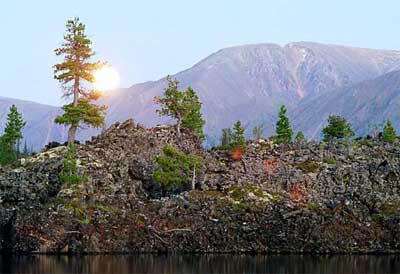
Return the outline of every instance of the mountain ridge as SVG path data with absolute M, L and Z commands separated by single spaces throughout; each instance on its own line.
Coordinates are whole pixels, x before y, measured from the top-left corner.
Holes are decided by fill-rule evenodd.
M 304 42 L 293 42 L 283 46 L 268 43 L 231 47 L 220 50 L 203 59 L 188 69 L 174 75 L 181 83 L 182 89 L 190 85 L 197 91 L 200 98 L 203 102 L 203 112 L 207 119 L 206 132 L 210 132 L 215 141 L 221 128 L 231 126 L 236 119 L 244 119 L 247 123 L 250 119 L 269 124 L 267 135 L 273 134 L 274 120 L 280 104 L 287 104 L 290 113 L 304 97 L 299 96 L 299 86 L 313 96 L 355 84 L 367 79 L 371 79 L 393 70 L 400 69 L 400 52 L 391 50 L 377 50 Z M 109 120 L 125 120 L 127 112 L 131 112 L 130 116 L 149 126 L 167 121 L 156 116 L 155 111 L 156 107 L 152 102 L 152 98 L 161 94 L 166 85 L 165 78 L 161 80 L 140 84 L 140 87 L 134 85 L 118 94 L 118 100 L 125 103 L 133 99 L 131 94 L 138 94 L 141 105 L 130 102 L 131 109 L 124 104 L 110 105 L 110 110 L 117 109 L 126 109 L 120 119 L 115 116 Z M 309 55 L 300 69 L 296 79 L 292 76 L 295 69 L 289 62 L 293 62 L 293 58 L 304 52 Z M 331 51 L 334 47 L 332 57 L 324 53 Z M 285 56 L 283 50 L 291 52 L 289 57 Z M 223 88 L 225 96 L 220 94 Z M 249 61 L 243 65 L 243 60 Z M 335 60 L 337 55 L 340 62 Z M 366 54 L 373 57 L 366 58 Z M 112 99 L 104 103 L 111 103 Z
M 27 137 L 21 143 L 23 146 L 26 139 L 28 149 L 38 150 L 43 147 L 49 142 L 54 140 L 59 141 L 63 140 L 66 136 L 66 132 L 65 128 L 54 123 L 54 118 L 59 115 L 62 111 L 59 107 L 52 106 L 31 101 L 4 97 L 0 97 L 0 132 L 3 132 L 6 122 L 7 116 L 9 109 L 12 105 L 16 105 L 18 109 L 22 114 L 23 118 L 26 122 L 26 126 L 23 130 L 23 136 Z
M 370 133 L 377 126 L 382 128 L 386 120 L 390 119 L 396 129 L 400 129 L 400 111 L 396 110 L 400 103 L 400 70 L 396 70 L 382 75 L 376 78 L 367 80 L 346 88 L 339 89 L 334 93 L 317 97 L 303 102 L 298 106 L 296 117 L 302 117 L 293 120 L 295 127 L 304 128 L 306 123 L 316 125 L 314 130 L 309 129 L 304 132 L 308 138 L 319 138 L 321 129 L 326 123 L 326 119 L 328 115 L 335 114 L 341 115 L 348 119 L 353 126 L 357 135 L 362 136 Z M 310 107 L 311 105 L 320 107 Z
M 268 43 L 234 46 L 216 51 L 187 69 L 171 76 L 180 80 L 182 89 L 192 85 L 203 104 L 203 114 L 206 121 L 205 130 L 209 145 L 216 145 L 222 128 L 230 127 L 239 118 L 248 128 L 261 123 L 266 125 L 266 135 L 273 135 L 278 108 L 283 104 L 287 105 L 289 116 L 298 115 L 302 106 L 316 98 L 331 98 L 331 94 L 339 92 L 345 97 L 345 89 L 367 80 L 371 80 L 390 72 L 400 70 L 400 51 L 390 50 L 379 50 L 311 42 L 292 42 L 282 45 Z M 164 77 L 158 80 L 141 83 L 109 93 L 98 103 L 108 105 L 107 125 L 132 118 L 146 126 L 152 126 L 163 123 L 171 123 L 170 119 L 158 116 L 155 111 L 157 107 L 154 102 L 154 97 L 161 95 L 167 83 Z M 65 134 L 65 128 L 48 124 L 58 112 L 51 107 L 42 110 L 47 125 L 41 119 L 37 122 L 42 125 L 42 133 L 46 132 L 49 137 L 34 135 L 35 148 L 43 147 L 47 140 L 63 141 Z M 308 125 L 299 121 L 300 117 L 290 117 L 294 120 L 295 129 L 305 131 L 311 136 L 317 136 L 309 130 L 313 125 Z M 78 137 L 82 140 L 100 132 L 100 130 L 89 129 L 79 131 Z M 313 111 L 317 106 L 308 103 L 309 112 Z M 30 130 L 27 135 L 28 140 L 34 132 Z M 358 132 L 365 132 L 365 129 L 358 129 Z M 317 102 L 322 104 L 324 99 Z M 0 115 L 4 117 L 4 111 Z M 30 124 L 35 122 L 31 119 Z

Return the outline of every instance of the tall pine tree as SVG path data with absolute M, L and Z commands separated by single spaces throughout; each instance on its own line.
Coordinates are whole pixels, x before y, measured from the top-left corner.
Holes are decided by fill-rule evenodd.
M 277 143 L 290 143 L 292 139 L 293 131 L 291 128 L 290 124 L 289 119 L 286 115 L 286 110 L 287 112 L 285 105 L 282 105 L 280 109 L 279 116 L 279 118 L 276 125 L 276 135 L 275 139 Z
M 332 140 L 339 139 L 349 138 L 355 135 L 354 131 L 352 130 L 350 122 L 349 124 L 346 119 L 340 116 L 334 115 L 332 115 L 328 117 L 328 124 L 322 131 L 324 136 L 323 139 L 326 143 Z
M 69 125 L 68 138 L 69 145 L 74 144 L 77 129 L 81 123 L 98 128 L 104 126 L 104 118 L 106 107 L 93 104 L 92 101 L 98 99 L 100 93 L 94 90 L 89 90 L 84 87 L 84 83 L 93 83 L 94 79 L 93 72 L 105 64 L 98 61 L 94 62 L 89 61 L 95 55 L 91 47 L 92 41 L 85 35 L 85 26 L 77 17 L 72 20 L 68 20 L 66 26 L 66 32 L 64 36 L 64 41 L 61 47 L 55 50 L 55 55 L 64 57 L 64 62 L 54 65 L 54 78 L 62 84 L 64 91 L 63 97 L 72 97 L 72 103 L 63 106 L 64 114 L 56 118 L 55 122 L 60 124 Z
M 221 148 L 226 149 L 228 149 L 231 143 L 232 137 L 232 132 L 231 128 L 224 128 L 223 130 L 222 128 L 222 133 L 220 141 L 221 143 Z
M 179 139 L 181 136 L 181 127 L 192 129 L 202 140 L 204 138 L 203 127 L 205 123 L 201 115 L 201 103 L 198 97 L 192 88 L 190 87 L 183 91 L 179 91 L 179 82 L 175 79 L 168 77 L 167 76 L 168 86 L 164 92 L 164 96 L 155 98 L 156 103 L 161 104 L 161 109 L 157 110 L 157 113 L 161 116 L 169 116 L 176 120 L 177 124 L 177 134 Z
M 241 149 L 245 149 L 245 143 L 246 145 L 245 137 L 244 133 L 245 131 L 244 127 L 242 127 L 241 121 L 238 121 L 234 124 L 233 131 L 231 138 L 231 148 L 234 149 L 240 148 Z
M 306 141 L 306 139 L 302 131 L 300 131 L 296 134 L 295 139 L 295 141 L 298 142 Z
M 27 123 L 23 120 L 22 114 L 20 113 L 15 105 L 12 105 L 9 112 L 7 116 L 7 123 L 5 128 L 4 133 L 0 138 L 0 164 L 7 164 L 11 163 L 16 160 L 19 155 L 20 142 L 23 137 L 22 130 Z
M 187 114 L 182 120 L 182 127 L 192 129 L 197 136 L 202 140 L 204 140 L 205 136 L 204 135 L 203 128 L 205 124 L 205 120 L 202 117 L 201 108 L 202 104 L 194 90 L 190 87 L 185 90 L 184 95 L 185 100 L 190 107 L 191 109 Z

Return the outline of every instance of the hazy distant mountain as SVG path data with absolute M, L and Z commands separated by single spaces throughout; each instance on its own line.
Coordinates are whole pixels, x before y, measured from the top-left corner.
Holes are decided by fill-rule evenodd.
M 355 93 L 352 86 L 367 80 L 379 81 L 382 91 L 386 85 L 394 85 L 387 76 L 378 77 L 393 71 L 400 70 L 400 51 L 378 50 L 304 42 L 298 42 L 281 46 L 273 44 L 264 44 L 240 46 L 223 49 L 213 54 L 186 70 L 174 75 L 181 83 L 182 89 L 190 85 L 195 89 L 203 103 L 203 113 L 206 120 L 206 133 L 211 144 L 217 141 L 222 128 L 230 126 L 239 118 L 248 128 L 248 134 L 255 124 L 263 123 L 267 126 L 266 135 L 273 135 L 278 109 L 281 104 L 286 104 L 297 129 L 302 129 L 309 136 L 317 136 L 327 112 L 349 114 L 343 109 L 350 111 L 356 108 L 356 104 L 362 101 L 363 96 L 370 96 L 370 100 L 363 101 L 367 105 L 358 114 L 360 123 L 354 121 L 359 133 L 365 133 L 372 119 L 366 119 L 367 124 L 362 124 L 364 117 L 376 116 L 377 120 L 381 119 L 373 105 L 377 97 L 371 94 L 379 90 L 369 90 L 370 95 L 364 95 L 362 89 Z M 131 118 L 147 126 L 169 121 L 167 119 L 158 117 L 153 98 L 161 94 L 166 86 L 165 78 L 155 81 L 138 84 L 126 89 L 121 89 L 111 93 L 100 102 L 109 106 L 107 124 Z M 30 118 L 30 130 L 27 134 L 37 145 L 45 143 L 49 140 L 63 138 L 64 131 L 50 123 L 58 109 L 43 107 L 35 107 Z M 386 99 L 385 118 L 394 115 L 395 108 L 389 102 L 395 94 L 395 89 Z M 80 138 L 86 138 L 96 133 L 93 129 L 79 132 Z M 356 100 L 349 100 L 353 93 L 360 97 Z M 394 124 L 400 129 L 400 116 Z M 32 128 L 39 123 L 41 130 L 37 131 Z M 30 106 L 25 109 L 30 112 Z
M 59 141 L 65 139 L 65 129 L 62 127 L 54 124 L 54 119 L 61 111 L 59 108 L 27 101 L 0 97 L 0 132 L 3 132 L 6 122 L 8 112 L 11 105 L 15 104 L 19 111 L 23 113 L 23 117 L 27 124 L 23 132 L 29 146 L 36 150 L 40 149 L 50 141 L 55 140 Z
M 277 111 L 281 104 L 286 104 L 290 110 L 296 109 L 301 101 L 334 92 L 339 88 L 347 87 L 365 80 L 374 78 L 391 71 L 400 69 L 400 51 L 375 50 L 304 42 L 299 42 L 281 46 L 273 44 L 263 44 L 234 47 L 221 50 L 209 56 L 189 69 L 174 75 L 181 82 L 182 88 L 191 85 L 197 92 L 203 103 L 203 112 L 207 122 L 206 131 L 210 139 L 216 140 L 220 133 L 221 128 L 231 126 L 235 120 L 241 119 L 248 127 L 250 132 L 255 123 L 265 123 L 267 127 L 266 135 L 273 133 Z M 148 126 L 166 121 L 159 118 L 155 112 L 156 107 L 153 101 L 154 96 L 161 95 L 166 85 L 164 78 L 160 80 L 132 86 L 131 88 L 120 90 L 104 100 L 109 107 L 108 121 L 124 120 L 130 116 Z M 307 107 L 313 108 L 311 104 Z M 301 124 L 303 126 L 314 126 Z
M 304 133 L 310 138 L 319 138 L 321 135 L 321 130 L 326 124 L 327 117 L 331 114 L 338 114 L 347 118 L 351 123 L 358 137 L 371 133 L 374 127 L 380 124 L 380 129 L 388 118 L 392 120 L 394 126 L 398 131 L 400 128 L 400 71 L 394 71 L 371 80 L 367 80 L 350 87 L 340 89 L 318 97 L 309 99 L 299 104 L 298 108 L 294 113 L 294 125 L 298 128 L 305 129 Z

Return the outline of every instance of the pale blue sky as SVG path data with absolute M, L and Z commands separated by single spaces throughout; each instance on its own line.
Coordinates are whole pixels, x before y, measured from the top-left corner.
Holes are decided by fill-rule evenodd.
M 56 105 L 60 104 L 60 90 L 58 84 L 53 78 L 51 66 L 58 60 L 52 53 L 62 40 L 66 20 L 78 15 L 87 26 L 87 32 L 94 41 L 95 50 L 101 59 L 110 61 L 121 74 L 121 87 L 127 87 L 135 83 L 157 79 L 167 74 L 172 74 L 187 68 L 213 52 L 225 47 L 244 44 L 269 42 L 283 44 L 292 41 L 312 41 L 375 48 L 400 49 L 400 1 L 348 0 L 198 0 L 157 0 L 111 0 L 107 1 L 93 0 L 0 0 L 0 53 L 2 66 L 0 70 L 0 96 L 18 98 Z

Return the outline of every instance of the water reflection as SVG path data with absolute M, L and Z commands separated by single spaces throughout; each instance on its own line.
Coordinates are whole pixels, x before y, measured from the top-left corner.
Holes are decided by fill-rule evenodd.
M 33 256 L 0 256 L 0 273 L 400 273 L 400 256 L 396 255 L 384 256 L 369 256 L 365 255 L 353 256 L 339 256 L 281 255 L 257 256 L 241 255 L 237 256 L 231 255 L 133 255 L 76 256 L 53 256 L 35 255 Z

